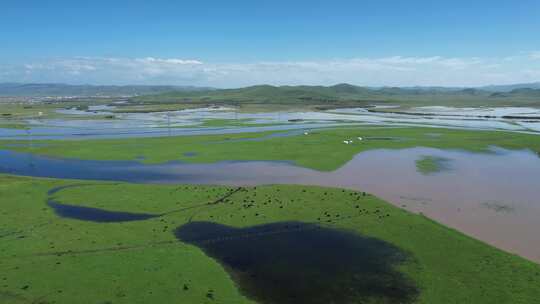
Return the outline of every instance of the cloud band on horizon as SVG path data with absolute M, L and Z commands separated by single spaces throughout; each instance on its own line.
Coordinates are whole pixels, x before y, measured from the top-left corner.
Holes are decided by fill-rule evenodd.
M 435 56 L 425 57 L 415 57 L 397 56 L 374 58 L 358 58 L 309 61 L 282 61 L 239 63 L 210 63 L 195 59 L 161 58 L 150 57 L 138 58 L 81 57 L 48 59 L 21 64 L 0 64 L 0 82 L 59 82 L 71 84 L 161 84 L 224 87 L 238 87 L 259 84 L 288 85 L 328 85 L 344 82 L 366 86 L 475 86 L 540 81 L 540 51 L 534 51 L 501 58 L 466 57 L 468 58 Z

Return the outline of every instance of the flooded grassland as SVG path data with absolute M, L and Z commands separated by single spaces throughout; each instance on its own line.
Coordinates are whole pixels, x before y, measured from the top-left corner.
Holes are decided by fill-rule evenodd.
M 44 303 L 74 303 L 83 296 L 90 302 L 137 303 L 141 302 L 226 303 L 275 303 L 322 302 L 348 303 L 360 301 L 370 303 L 438 303 L 461 302 L 490 303 L 497 302 L 530 303 L 540 295 L 540 289 L 533 282 L 540 278 L 540 269 L 538 265 L 479 242 L 421 216 L 390 205 L 367 193 L 333 188 L 294 185 L 245 187 L 187 185 L 150 185 L 1 176 L 2 215 L 6 220 L 0 223 L 0 261 L 1 275 L 0 298 L 5 303 L 40 301 Z M 73 213 L 46 204 L 52 200 L 58 205 L 71 206 Z
M 454 117 L 450 110 L 441 119 L 454 121 L 451 129 L 426 116 L 433 124 L 423 126 L 416 114 L 374 113 L 351 109 L 334 110 L 349 113 L 281 114 L 271 121 L 266 113 L 242 117 L 224 108 L 182 110 L 177 113 L 126 113 L 99 128 L 100 119 L 66 121 L 41 121 L 43 133 L 5 128 L 0 145 L 0 191 L 1 216 L 0 235 L 0 303 L 74 303 L 83 296 L 93 303 L 181 302 L 186 303 L 495 303 L 533 303 L 540 295 L 540 237 L 540 207 L 537 183 L 540 178 L 540 141 L 534 131 L 515 120 L 492 115 L 488 118 Z M 114 111 L 108 106 L 91 109 L 97 115 Z M 88 110 L 73 109 L 64 115 L 87 115 Z M 381 115 L 385 120 L 366 121 L 365 116 Z M 195 127 L 183 127 L 185 122 L 200 124 Z M 411 128 L 405 118 L 416 120 Z M 398 115 L 399 123 L 390 123 Z

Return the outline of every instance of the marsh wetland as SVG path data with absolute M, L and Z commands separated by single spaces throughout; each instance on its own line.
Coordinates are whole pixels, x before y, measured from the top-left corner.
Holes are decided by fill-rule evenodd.
M 460 114 L 445 108 L 421 108 L 398 114 L 394 107 L 346 108 L 323 110 L 239 111 L 227 106 L 198 108 L 192 107 L 165 112 L 131 109 L 121 112 L 113 104 L 99 107 L 50 111 L 41 118 L 23 118 L 9 123 L 24 124 L 25 128 L 0 128 L 0 194 L 3 220 L 0 224 L 0 301 L 8 303 L 72 303 L 85 293 L 89 303 L 146 303 L 151 302 L 220 303 L 532 303 L 540 297 L 540 254 L 538 184 L 540 177 L 540 142 L 534 121 L 508 116 L 537 115 L 532 109 L 497 109 L 465 110 Z
M 28 1 L 2 1 L 0 23 L 0 304 L 540 304 L 540 38 L 540 1 L 252 1 Z

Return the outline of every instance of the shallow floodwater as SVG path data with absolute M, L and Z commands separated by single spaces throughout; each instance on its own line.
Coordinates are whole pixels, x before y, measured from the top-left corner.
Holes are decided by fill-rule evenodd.
M 494 148 L 490 153 L 471 153 L 463 151 L 422 148 L 399 150 L 372 150 L 358 154 L 344 166 L 332 172 L 322 172 L 296 166 L 289 162 L 250 161 L 231 161 L 208 164 L 192 164 L 176 162 L 148 165 L 133 161 L 90 161 L 41 157 L 23 153 L 0 151 L 0 173 L 47 177 L 125 181 L 143 183 L 178 183 L 240 185 L 281 184 L 304 184 L 341 187 L 370 192 L 400 207 L 416 212 L 421 212 L 434 219 L 501 248 L 540 262 L 540 187 L 540 156 L 528 150 L 512 151 Z M 450 161 L 450 170 L 424 175 L 417 171 L 415 161 L 426 156 L 445 158 Z
M 128 122 L 134 126 L 125 125 L 113 126 L 106 121 L 94 120 L 90 122 L 88 121 L 78 120 L 70 123 L 74 126 L 44 126 L 34 125 L 28 130 L 6 129 L 0 128 L 0 140 L 18 140 L 22 141 L 43 140 L 86 139 L 125 138 L 159 137 L 172 136 L 224 134 L 233 134 L 255 132 L 296 130 L 307 130 L 326 127 L 332 127 L 343 126 L 343 123 L 300 123 L 265 126 L 233 127 L 206 128 L 199 127 L 181 128 L 174 128 L 158 127 L 151 125 L 138 124 L 136 121 Z
M 71 205 L 58 202 L 51 198 L 47 200 L 47 205 L 53 209 L 58 216 L 87 221 L 100 222 L 104 223 L 109 222 L 122 222 L 144 220 L 157 217 L 160 215 L 137 213 L 123 212 L 109 211 L 101 209 L 88 207 Z
M 476 108 L 470 107 L 460 108 L 441 106 L 425 106 L 423 107 L 419 107 L 413 108 L 408 111 L 410 113 L 420 113 L 439 114 L 461 116 L 490 116 L 499 117 L 508 116 L 531 117 L 540 117 L 540 109 L 536 108 L 522 107 L 482 107 Z
M 96 208 L 67 204 L 58 202 L 55 198 L 55 194 L 67 188 L 74 188 L 86 185 L 84 184 L 71 184 L 71 185 L 55 187 L 48 191 L 47 205 L 53 209 L 57 215 L 62 217 L 80 220 L 106 223 L 109 222 L 121 222 L 145 220 L 161 216 L 162 215 L 156 214 L 137 213 L 112 211 Z
M 143 137 L 201 134 L 214 134 L 284 130 L 338 126 L 352 123 L 357 124 L 396 126 L 423 126 L 491 130 L 501 130 L 536 133 L 540 132 L 540 110 L 532 108 L 462 108 L 430 107 L 414 108 L 407 112 L 396 113 L 374 112 L 367 108 L 352 108 L 323 111 L 293 111 L 254 113 L 243 113 L 227 107 L 189 109 L 176 111 L 147 113 L 113 113 L 109 111 L 111 107 L 95 107 L 87 111 L 73 109 L 57 111 L 63 114 L 72 115 L 67 119 L 30 119 L 22 122 L 29 126 L 29 130 L 7 129 L 0 128 L 0 139 L 16 139 L 21 140 L 36 139 L 107 138 Z M 205 121 L 214 119 L 247 122 L 254 125 L 244 126 L 227 126 L 215 128 L 201 126 Z M 97 115 L 115 116 L 113 119 L 95 119 Z M 507 119 L 507 116 L 518 116 L 522 118 Z M 376 105 L 375 109 L 384 107 Z
M 418 290 L 411 281 L 394 268 L 407 259 L 407 255 L 395 246 L 377 239 L 362 236 L 356 233 L 299 222 L 281 222 L 243 228 L 236 228 L 209 222 L 191 222 L 176 229 L 175 234 L 181 241 L 198 246 L 209 256 L 221 263 L 234 279 L 244 294 L 261 303 L 289 304 L 304 303 L 320 304 L 333 303 L 363 303 L 375 299 L 390 303 L 408 303 L 415 299 Z

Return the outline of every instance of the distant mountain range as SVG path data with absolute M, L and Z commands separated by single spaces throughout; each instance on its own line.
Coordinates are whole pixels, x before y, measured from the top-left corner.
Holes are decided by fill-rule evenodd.
M 369 105 L 375 103 L 397 104 L 413 106 L 428 105 L 479 106 L 540 106 L 540 83 L 480 87 L 476 88 L 428 87 L 363 87 L 344 83 L 331 86 L 281 86 L 259 85 L 235 89 L 221 89 L 180 86 L 106 86 L 84 85 L 48 84 L 16 84 L 2 83 L 0 87 L 0 96 L 55 96 L 59 97 L 72 96 L 130 96 L 129 101 L 133 103 L 171 103 L 234 104 L 249 103 L 272 104 L 299 104 L 323 106 Z
M 493 92 L 509 92 L 514 90 L 523 89 L 540 89 L 540 82 L 536 82 L 536 83 L 513 84 L 509 85 L 495 85 L 480 87 L 480 89 Z
M 514 94 L 518 91 L 520 95 L 528 92 L 515 90 L 531 89 L 536 90 L 540 89 L 540 82 L 536 83 L 501 85 L 494 85 L 472 88 L 448 87 L 424 87 L 420 86 L 414 87 L 364 87 L 347 84 L 340 84 L 332 86 L 282 86 L 278 87 L 267 85 L 260 85 L 237 89 L 228 89 L 218 90 L 206 87 L 162 85 L 127 85 L 123 86 L 109 85 L 74 85 L 51 83 L 0 83 L 0 96 L 127 96 L 158 94 L 171 92 L 194 93 L 209 92 L 234 94 L 241 92 L 245 95 L 261 94 L 265 95 L 271 91 L 279 91 L 283 94 L 288 95 L 301 92 L 308 96 L 315 94 L 320 98 L 329 97 L 333 98 L 337 95 L 378 95 L 382 94 L 397 95 L 452 94 L 458 93 L 471 94 L 505 93 Z
M 208 90 L 209 88 L 194 87 L 186 86 L 175 86 L 131 85 L 122 86 L 110 85 L 74 85 L 50 83 L 0 83 L 0 96 L 8 96 L 15 97 L 19 96 L 36 97 L 52 96 L 56 97 L 69 96 L 129 96 L 155 94 L 172 91 L 185 91 Z
M 372 88 L 356 86 L 348 84 L 339 84 L 331 86 L 280 86 L 260 85 L 236 89 L 222 89 L 191 91 L 173 91 L 159 94 L 142 96 L 132 98 L 131 102 L 147 102 L 168 103 L 172 102 L 195 103 L 220 103 L 239 104 L 243 103 L 284 104 L 337 105 L 352 105 L 380 103 L 416 105 L 443 105 L 466 106 L 508 105 L 531 106 L 540 106 L 540 89 L 526 88 L 520 88 L 509 91 L 492 91 L 480 88 L 449 88 L 427 87 L 390 87 Z

